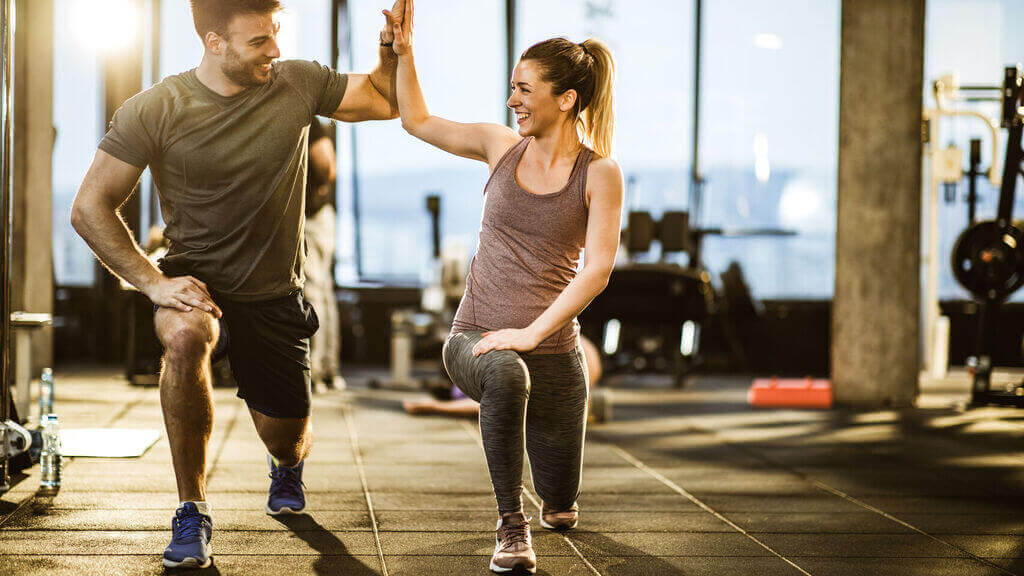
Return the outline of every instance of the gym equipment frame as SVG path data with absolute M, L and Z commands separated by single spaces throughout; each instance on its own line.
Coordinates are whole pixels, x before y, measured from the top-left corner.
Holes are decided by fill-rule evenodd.
M 10 488 L 7 459 L 9 438 L 6 422 L 10 417 L 11 395 L 10 387 L 11 381 L 11 264 L 13 237 L 13 180 L 12 175 L 14 106 L 13 65 L 15 0 L 0 0 L 0 139 L 0 227 L 3 238 L 0 259 L 0 493 Z
M 1005 68 L 1002 93 L 1003 111 L 1001 124 L 1008 132 L 998 208 L 995 219 L 975 223 L 962 232 L 955 245 L 952 257 L 953 272 L 958 282 L 973 294 L 979 306 L 979 319 L 975 353 L 967 362 L 972 375 L 972 405 L 1001 404 L 1024 408 L 1024 382 L 1004 391 L 991 390 L 992 356 L 1000 307 L 1007 298 L 1024 284 L 1024 231 L 1019 223 L 1015 223 L 1012 215 L 1017 177 L 1024 175 L 1022 137 L 1024 130 L 1024 85 L 1020 65 Z

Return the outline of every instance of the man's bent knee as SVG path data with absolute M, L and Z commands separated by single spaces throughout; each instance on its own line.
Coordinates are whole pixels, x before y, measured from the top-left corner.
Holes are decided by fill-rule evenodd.
M 217 340 L 219 327 L 213 317 L 207 313 L 196 310 L 189 312 L 182 312 L 175 310 L 162 308 L 157 312 L 156 321 L 157 334 L 164 348 L 166 357 L 170 361 L 192 362 L 201 360 L 211 352 Z
M 254 422 L 268 452 L 283 463 L 291 465 L 304 459 L 310 450 L 313 438 L 311 425 L 308 418 L 272 418 L 250 409 L 254 418 Z

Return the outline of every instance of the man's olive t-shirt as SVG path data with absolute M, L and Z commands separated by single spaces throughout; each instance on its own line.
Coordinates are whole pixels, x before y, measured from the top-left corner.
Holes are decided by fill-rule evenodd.
M 284 296 L 302 287 L 304 258 L 303 235 L 308 130 L 316 115 L 328 116 L 337 110 L 347 86 L 347 76 L 313 62 L 294 60 L 274 63 L 269 83 L 247 89 L 234 96 L 224 98 L 199 82 L 194 69 L 167 79 L 126 101 L 115 114 L 99 149 L 140 169 L 149 164 L 159 196 L 170 249 L 161 262 L 162 271 L 171 276 L 191 274 L 230 299 L 253 301 Z

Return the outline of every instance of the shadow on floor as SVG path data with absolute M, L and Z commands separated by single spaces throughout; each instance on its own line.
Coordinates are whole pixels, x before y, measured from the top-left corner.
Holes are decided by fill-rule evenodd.
M 214 561 L 209 567 L 201 569 L 189 568 L 163 568 L 164 574 L 170 575 L 185 574 L 199 576 L 218 576 L 222 574 L 219 570 L 214 559 Z
M 288 527 L 293 534 L 304 541 L 320 555 L 313 565 L 314 573 L 320 576 L 376 576 L 379 572 L 369 568 L 351 555 L 346 546 L 337 536 L 317 522 L 314 517 L 308 514 L 274 516 L 275 520 Z
M 20 505 L 18 502 L 0 501 L 0 525 L 4 525 L 10 518 L 10 515 L 17 511 Z M 13 488 L 30 476 L 22 472 L 18 472 L 16 473 L 10 474 L 10 488 Z
M 580 550 L 585 557 L 592 562 L 609 558 L 618 558 L 619 565 L 612 563 L 597 568 L 604 573 L 629 575 L 630 574 L 676 574 L 681 576 L 685 574 L 680 568 L 669 563 L 663 559 L 645 552 L 614 539 L 608 537 L 602 533 L 583 530 L 575 530 L 566 534 L 569 538 Z

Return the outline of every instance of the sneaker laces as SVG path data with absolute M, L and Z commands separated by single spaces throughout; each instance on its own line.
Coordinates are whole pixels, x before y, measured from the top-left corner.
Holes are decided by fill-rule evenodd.
M 195 541 L 199 539 L 203 529 L 205 519 L 201 513 L 183 508 L 176 510 L 175 524 L 176 530 L 176 540 L 183 543 Z
M 295 469 L 282 466 L 275 466 L 270 472 L 268 476 L 272 480 L 271 487 L 271 492 L 282 497 L 292 497 L 298 499 L 302 498 L 304 485 Z
M 501 528 L 501 539 L 503 543 L 503 548 L 509 547 L 518 544 L 528 544 L 529 524 L 528 520 L 516 525 L 507 525 L 503 524 Z

